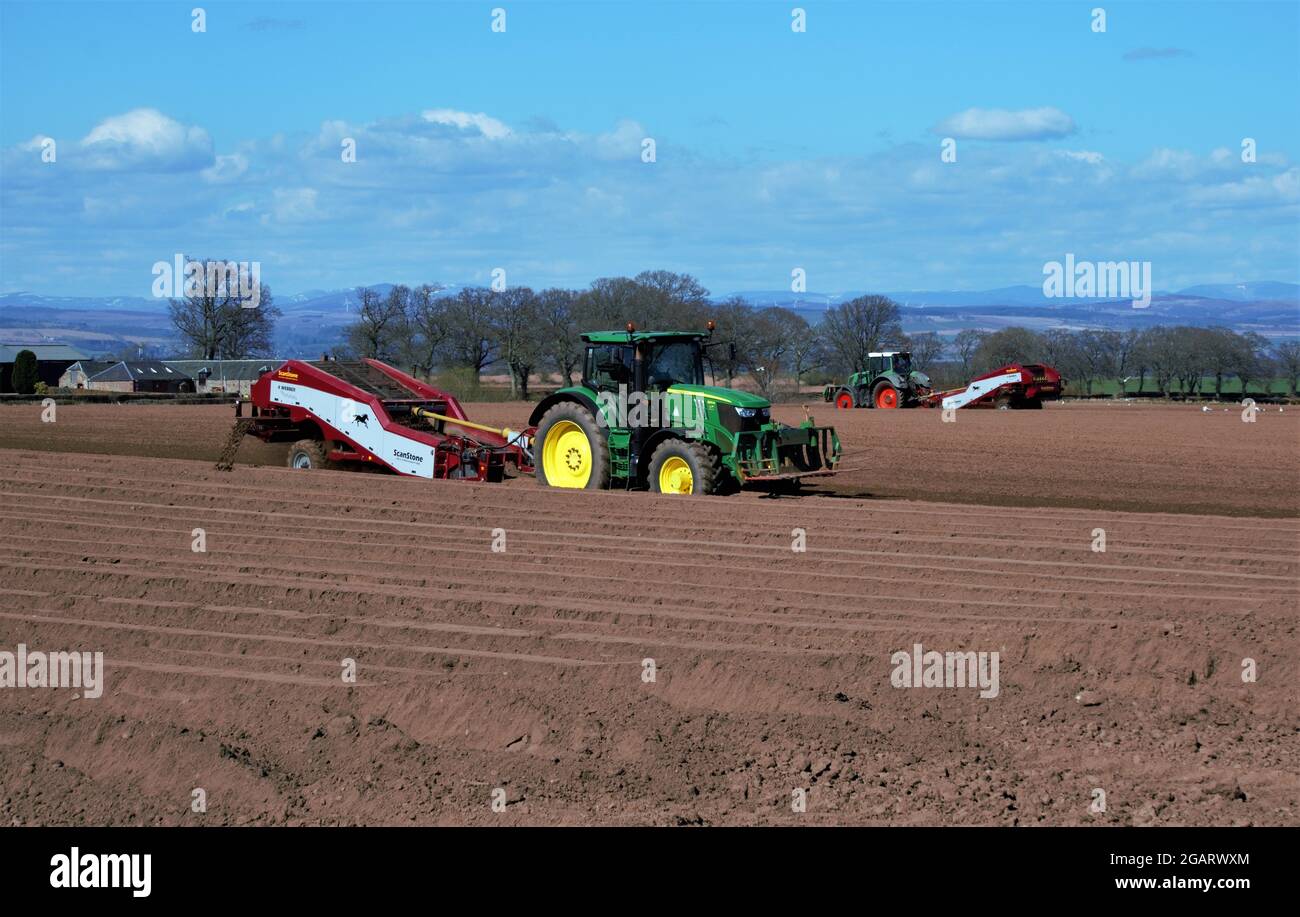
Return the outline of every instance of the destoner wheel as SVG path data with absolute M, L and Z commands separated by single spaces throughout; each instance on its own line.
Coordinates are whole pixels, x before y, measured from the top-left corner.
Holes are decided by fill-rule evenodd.
M 288 467 L 297 470 L 317 470 L 329 467 L 329 463 L 326 458 L 324 443 L 318 440 L 304 439 L 294 443 L 290 448 L 286 463 Z

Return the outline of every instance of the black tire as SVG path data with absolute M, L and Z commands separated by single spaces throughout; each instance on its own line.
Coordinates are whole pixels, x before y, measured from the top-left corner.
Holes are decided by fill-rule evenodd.
M 544 460 L 546 439 L 555 425 L 563 421 L 575 424 L 586 434 L 591 454 L 593 468 L 584 489 L 599 490 L 609 488 L 611 467 L 608 443 L 606 434 L 586 407 L 574 401 L 565 401 L 556 404 L 546 411 L 540 420 L 533 445 L 535 460 L 535 475 L 538 481 L 545 486 L 554 486 L 547 479 Z
M 1012 406 L 1011 399 L 1003 395 L 995 400 L 994 405 L 997 410 L 1010 410 Z
M 692 478 L 691 495 L 709 495 L 717 491 L 722 475 L 721 461 L 717 453 L 702 443 L 670 438 L 655 448 L 648 467 L 647 475 L 650 492 L 661 493 L 659 478 L 661 468 L 670 458 L 680 458 L 689 466 Z
M 327 460 L 324 442 L 317 440 L 305 439 L 296 442 L 291 446 L 285 463 L 289 468 L 299 470 L 320 470 L 329 468 L 332 464 Z
M 1033 410 L 1041 410 L 1043 407 L 1042 399 L 1034 398 L 1025 401 L 1022 405 L 1023 408 Z

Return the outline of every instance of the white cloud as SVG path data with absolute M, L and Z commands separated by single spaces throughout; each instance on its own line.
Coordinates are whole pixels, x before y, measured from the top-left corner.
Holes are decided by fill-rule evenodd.
M 173 170 L 204 167 L 212 163 L 213 149 L 211 137 L 200 127 L 184 125 L 151 108 L 141 108 L 107 118 L 94 127 L 80 143 L 87 165 L 101 169 L 148 169 Z
M 1077 128 L 1071 117 L 1053 106 L 1032 109 L 1012 110 L 971 108 L 946 118 L 933 128 L 934 133 L 961 139 L 1008 141 L 1037 140 L 1061 138 L 1075 133 Z
M 214 164 L 201 172 L 202 179 L 210 183 L 219 184 L 232 182 L 243 176 L 248 169 L 249 163 L 248 157 L 241 153 L 216 156 Z
M 120 169 L 110 174 L 52 170 L 26 142 L 0 151 L 0 205 L 12 230 L 4 263 L 46 275 L 106 244 L 130 244 L 151 264 L 159 252 L 199 251 L 262 261 L 267 282 L 283 291 L 353 283 L 359 278 L 465 281 L 481 276 L 485 265 L 508 264 L 513 283 L 581 285 L 592 278 L 658 266 L 695 273 L 716 292 L 788 282 L 790 265 L 802 265 L 826 288 L 1002 285 L 1038 275 L 1043 261 L 1067 251 L 1094 251 L 1193 266 L 1247 257 L 1260 277 L 1294 267 L 1293 238 L 1276 227 L 1295 225 L 1300 173 L 1290 161 L 1246 165 L 1222 152 L 1157 149 L 1144 160 L 1117 159 L 1110 150 L 978 143 L 961 146 L 959 165 L 941 163 L 933 143 L 892 144 L 867 155 L 726 158 L 704 155 L 661 137 L 655 166 L 640 162 L 643 126 L 629 119 L 592 132 L 522 129 L 490 140 L 468 114 L 463 129 L 451 119 L 430 120 L 417 111 L 368 122 L 324 122 L 317 131 L 244 138 L 197 170 Z M 148 132 L 119 131 L 110 142 L 151 149 Z M 126 270 L 100 284 L 129 292 L 140 279 Z M 339 136 L 357 139 L 357 162 L 340 161 Z M 1168 233 L 1204 223 L 1185 239 Z M 71 141 L 66 160 L 74 160 L 82 147 Z
M 428 122 L 456 127 L 463 131 L 473 128 L 485 138 L 494 140 L 509 137 L 513 133 L 506 124 L 483 113 L 469 113 L 445 108 L 443 109 L 430 109 L 422 112 L 422 117 Z
M 293 223 L 309 221 L 317 217 L 317 207 L 318 193 L 316 189 L 306 187 L 289 189 L 275 189 L 273 193 L 273 206 L 271 215 L 276 223 Z

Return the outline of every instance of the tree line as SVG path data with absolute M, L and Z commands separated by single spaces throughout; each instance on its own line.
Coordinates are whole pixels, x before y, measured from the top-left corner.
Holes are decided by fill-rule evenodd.
M 586 331 L 620 329 L 630 321 L 643 330 L 702 329 L 709 320 L 716 322 L 715 340 L 735 342 L 735 355 L 727 347 L 712 350 L 713 371 L 730 387 L 739 380 L 772 397 L 807 384 L 838 380 L 865 366 L 868 352 L 881 350 L 911 350 L 913 367 L 930 374 L 937 387 L 956 387 L 975 375 L 1008 363 L 1046 363 L 1057 368 L 1081 393 L 1092 394 L 1099 383 L 1137 380 L 1137 392 L 1152 384 L 1160 394 L 1222 394 L 1225 380 L 1237 379 L 1243 388 L 1282 376 L 1294 396 L 1300 371 L 1300 343 L 1271 344 L 1258 334 L 1217 327 L 1158 326 L 1142 330 L 1054 329 L 1040 332 L 1017 326 L 990 332 L 968 328 L 948 339 L 935 332 L 903 334 L 899 305 L 883 295 L 865 295 L 829 307 L 816 326 L 791 309 L 778 306 L 756 307 L 737 296 L 716 303 L 699 281 L 690 275 L 658 270 L 632 276 L 598 278 L 584 290 L 469 287 L 451 290 L 436 284 L 394 286 L 385 293 L 364 286 L 355 289 L 356 315 L 333 353 L 337 357 L 374 357 L 424 376 L 453 367 L 465 369 L 476 382 L 489 367 L 503 367 L 509 376 L 512 397 L 528 398 L 532 379 L 558 379 L 568 386 L 579 375 L 584 348 L 579 335 Z M 199 295 L 170 303 L 173 325 L 188 352 L 209 359 L 270 356 L 275 316 L 270 290 L 263 285 L 259 309 L 242 309 L 236 297 Z
M 1183 397 L 1212 395 L 1221 399 L 1228 380 L 1236 379 L 1245 395 L 1254 383 L 1262 393 L 1275 378 L 1285 379 L 1289 395 L 1295 396 L 1300 370 L 1300 343 L 1291 341 L 1274 344 L 1255 332 L 1240 333 L 1225 327 L 1156 326 L 1140 330 L 1054 329 L 1039 333 L 1022 327 L 1011 327 L 994 332 L 965 330 L 954 336 L 952 370 L 962 378 L 1012 362 L 1045 363 L 1058 369 L 1080 394 L 1092 395 L 1098 384 L 1115 381 L 1121 394 L 1129 383 L 1135 383 L 1134 392 L 1146 392 L 1148 381 L 1165 398 L 1179 392 Z

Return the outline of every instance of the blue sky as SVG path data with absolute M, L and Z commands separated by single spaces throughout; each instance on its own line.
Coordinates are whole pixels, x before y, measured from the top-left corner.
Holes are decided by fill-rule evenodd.
M 1237 280 L 1300 280 L 1300 5 L 1293 2 L 1234 3 L 805 3 L 807 32 L 791 31 L 792 3 L 206 3 L 206 33 L 190 29 L 193 3 L 0 3 L 0 289 L 71 295 L 148 295 L 153 264 L 176 253 L 261 261 L 263 278 L 277 294 L 371 282 L 484 282 L 500 266 L 511 284 L 583 286 L 595 277 L 663 268 L 693 273 L 714 291 L 788 288 L 792 268 L 806 270 L 809 290 L 984 288 L 1040 281 L 1043 262 L 1064 258 L 1151 261 L 1157 288 Z M 956 139 L 957 162 L 940 161 L 943 138 Z M 493 7 L 506 9 L 506 32 L 491 31 Z M 1093 32 L 1091 9 L 1106 8 L 1106 32 Z M 1241 142 L 1256 140 L 1257 161 L 1241 162 Z M 356 142 L 356 163 L 340 159 L 346 137 Z M 656 143 L 656 162 L 641 161 L 645 137 Z M 45 137 L 55 140 L 56 162 L 42 162 Z

